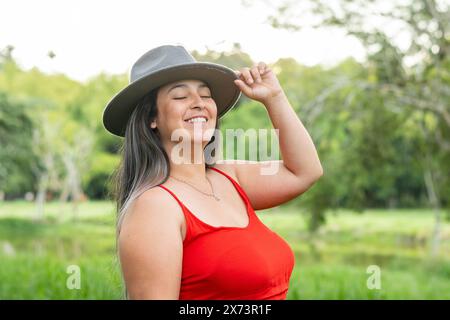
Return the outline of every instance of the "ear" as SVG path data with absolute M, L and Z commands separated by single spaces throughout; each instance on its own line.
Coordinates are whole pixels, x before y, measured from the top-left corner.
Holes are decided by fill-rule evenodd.
M 152 121 L 151 124 L 151 128 L 154 129 L 156 128 L 156 121 Z

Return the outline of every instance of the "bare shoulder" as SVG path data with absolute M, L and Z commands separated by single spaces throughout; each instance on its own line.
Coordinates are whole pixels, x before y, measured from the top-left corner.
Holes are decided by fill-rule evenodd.
M 220 160 L 215 163 L 214 168 L 216 168 L 224 172 L 229 175 L 235 180 L 239 182 L 237 177 L 236 170 L 236 165 L 237 161 L 235 160 Z
M 178 205 L 167 191 L 158 187 L 154 187 L 145 191 L 134 201 L 129 211 L 124 218 L 123 224 L 132 223 L 141 223 L 156 222 L 158 221 L 165 224 L 168 223 L 181 223 L 181 215 L 176 213 L 181 210 Z
M 136 199 L 124 218 L 118 240 L 118 246 L 121 265 L 127 289 L 131 299 L 178 299 L 181 274 L 183 242 L 180 230 L 180 220 L 177 213 L 177 203 L 169 200 L 167 192 L 161 188 L 153 188 L 146 191 Z
M 238 160 L 230 159 L 228 160 L 223 160 L 217 161 L 214 167 L 218 168 L 218 169 L 223 171 L 229 175 L 241 185 L 244 179 L 243 179 L 242 175 L 247 172 L 251 172 L 253 170 L 248 170 L 259 166 L 262 162 L 255 161 L 251 160 Z

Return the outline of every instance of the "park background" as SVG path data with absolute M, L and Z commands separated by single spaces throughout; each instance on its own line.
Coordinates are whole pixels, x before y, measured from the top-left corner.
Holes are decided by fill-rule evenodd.
M 183 2 L 171 1 L 172 9 L 160 9 L 156 3 L 147 21 L 137 21 L 133 33 L 110 34 L 125 27 L 119 11 L 114 17 L 117 24 L 101 23 L 113 2 L 95 2 L 88 18 L 96 17 L 98 24 L 91 32 L 105 37 L 88 44 L 88 33 L 69 33 L 70 41 L 82 47 L 83 54 L 53 49 L 50 42 L 45 54 L 36 49 L 41 38 L 33 21 L 18 19 L 21 23 L 2 28 L 0 64 L 0 299 L 123 299 L 123 289 L 115 249 L 115 206 L 108 194 L 111 175 L 118 166 L 121 139 L 108 133 L 100 122 L 103 108 L 112 96 L 128 83 L 128 72 L 99 72 L 82 80 L 55 68 L 66 59 L 73 70 L 102 63 L 94 54 L 105 45 L 118 48 L 104 56 L 105 62 L 119 58 L 123 41 L 131 37 L 141 38 L 142 47 L 126 60 L 129 64 L 146 50 L 161 44 L 184 44 L 183 24 L 196 20 L 205 21 L 201 28 L 190 31 L 199 42 L 213 41 L 201 34 L 208 29 L 217 30 L 218 40 L 229 47 L 210 46 L 202 51 L 193 45 L 185 45 L 197 60 L 223 64 L 235 70 L 253 65 L 266 56 L 248 53 L 246 41 L 239 42 L 235 29 L 249 30 L 265 53 L 273 52 L 278 58 L 267 62 L 276 73 L 293 107 L 312 137 L 324 169 L 324 176 L 307 192 L 281 206 L 257 212 L 261 220 L 286 240 L 295 252 L 296 262 L 287 299 L 450 299 L 450 4 L 447 0 L 358 1 L 230 1 L 236 8 L 228 19 L 229 27 L 213 23 L 221 12 L 204 7 L 206 2 L 191 1 L 187 10 L 179 9 Z M 345 50 L 365 53 L 360 57 L 347 56 L 334 63 L 304 63 L 293 57 L 280 54 L 278 43 L 304 51 L 322 41 L 324 35 L 331 39 L 345 39 Z M 236 107 L 221 120 L 221 128 L 273 128 L 263 106 L 242 96 Z M 65 28 L 61 5 L 47 1 L 37 10 L 9 7 L 3 3 L 5 17 L 21 15 L 20 10 L 32 11 L 36 17 L 49 11 L 59 24 L 51 25 L 54 31 Z M 19 55 L 21 47 L 4 35 L 26 32 L 36 62 L 24 66 Z M 72 265 L 79 266 L 81 274 L 81 289 L 70 290 L 66 285 Z M 370 287 L 371 265 L 380 269 L 380 288 Z M 340 54 L 342 47 L 325 45 L 327 57 Z M 168 18 L 164 26 L 151 25 L 154 14 Z M 284 38 L 273 39 L 267 28 L 283 32 Z M 131 1 L 126 5 L 138 11 L 143 2 Z M 75 16 L 82 31 L 83 16 Z M 181 19 L 171 19 L 175 10 Z M 170 37 L 174 30 L 179 33 L 178 38 Z

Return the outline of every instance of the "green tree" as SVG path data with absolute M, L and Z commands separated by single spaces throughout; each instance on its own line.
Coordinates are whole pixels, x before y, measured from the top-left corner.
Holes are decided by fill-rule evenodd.
M 433 235 L 433 253 L 437 252 L 439 235 L 440 207 L 444 204 L 450 206 L 450 195 L 448 191 L 450 183 L 448 172 L 450 112 L 450 67 L 450 53 L 449 2 L 430 0 L 403 2 L 367 1 L 359 0 L 355 1 L 341 0 L 336 3 L 323 0 L 286 3 L 272 7 L 274 12 L 268 15 L 267 20 L 273 27 L 295 31 L 301 31 L 304 27 L 339 29 L 356 38 L 363 44 L 367 52 L 366 68 L 369 72 L 367 79 L 359 78 L 350 85 L 356 88 L 364 87 L 372 92 L 377 91 L 378 102 L 388 106 L 390 110 L 410 117 L 406 122 L 415 122 L 415 129 L 420 128 L 421 137 L 413 136 L 420 145 L 416 158 L 421 166 L 429 201 L 436 213 L 436 226 Z M 410 38 L 410 45 L 405 49 L 401 47 L 392 29 L 402 33 Z M 385 155 L 381 158 L 369 150 L 357 149 L 361 152 L 368 151 L 371 159 L 378 159 L 380 166 L 387 166 Z M 368 111 L 371 127 L 382 113 L 375 113 L 376 117 L 370 116 L 371 111 Z M 252 5 L 253 1 L 245 1 L 245 5 Z M 367 197 L 360 195 L 361 201 L 366 201 Z M 359 177 L 352 182 L 366 179 Z M 368 91 L 367 96 L 374 97 Z M 371 109 L 365 108 L 361 113 Z M 369 135 L 377 133 L 368 131 Z

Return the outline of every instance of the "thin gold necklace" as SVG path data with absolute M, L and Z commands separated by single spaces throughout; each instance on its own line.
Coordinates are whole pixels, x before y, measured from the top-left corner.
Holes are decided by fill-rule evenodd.
M 193 185 L 186 181 L 181 179 L 179 179 L 171 175 L 168 175 L 173 178 L 175 178 L 174 179 L 187 184 L 195 189 L 201 193 L 208 196 L 213 197 L 216 201 L 220 201 L 220 198 L 215 195 L 214 190 L 212 184 L 207 176 L 206 178 L 211 187 L 213 193 L 205 193 L 205 192 L 200 190 Z

